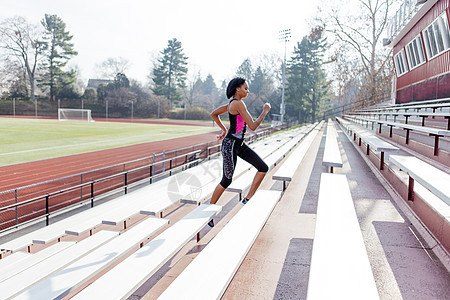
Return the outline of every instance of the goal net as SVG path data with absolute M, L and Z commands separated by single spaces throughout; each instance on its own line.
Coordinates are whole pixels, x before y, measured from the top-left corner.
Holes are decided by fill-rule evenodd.
M 58 110 L 58 120 L 61 121 L 83 121 L 94 122 L 94 121 L 91 116 L 91 110 L 87 109 L 73 109 L 61 108 L 59 109 Z

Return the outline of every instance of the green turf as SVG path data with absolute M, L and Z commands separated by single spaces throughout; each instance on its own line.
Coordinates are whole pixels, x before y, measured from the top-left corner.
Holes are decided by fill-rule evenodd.
M 162 125 L 135 123 L 101 122 L 82 122 L 32 119 L 10 118 L 0 118 L 0 166 L 69 155 L 124 146 L 192 135 L 216 131 L 217 127 L 170 125 Z

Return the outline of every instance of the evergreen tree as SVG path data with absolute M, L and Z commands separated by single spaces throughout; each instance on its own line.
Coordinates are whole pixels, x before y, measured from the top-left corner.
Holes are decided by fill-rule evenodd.
M 165 96 L 170 101 L 171 105 L 180 101 L 183 95 L 176 88 L 184 88 L 188 69 L 187 68 L 187 58 L 183 53 L 182 43 L 175 38 L 168 41 L 168 47 L 161 52 L 161 57 L 157 60 L 158 64 L 153 71 L 153 81 L 155 85 L 153 91 L 156 95 Z
M 294 118 L 297 114 L 300 122 L 305 121 L 308 114 L 314 122 L 320 107 L 320 103 L 328 98 L 328 86 L 325 73 L 322 67 L 324 51 L 326 50 L 326 41 L 323 36 L 324 30 L 322 27 L 316 27 L 311 31 L 310 35 L 304 37 L 300 43 L 294 48 L 294 52 L 287 70 L 287 79 L 286 98 L 287 106 L 293 108 L 285 111 Z
M 238 77 L 242 77 L 246 80 L 249 85 L 251 85 L 253 78 L 254 74 L 254 70 L 250 59 L 248 58 L 244 60 L 244 61 L 238 68 L 236 72 L 236 76 Z
M 45 14 L 45 18 L 40 21 L 45 30 L 45 39 L 48 43 L 48 48 L 46 54 L 46 60 L 43 66 L 43 75 L 40 81 L 40 86 L 43 87 L 47 86 L 49 89 L 49 97 L 51 100 L 55 100 L 55 96 L 69 85 L 76 79 L 72 76 L 76 73 L 72 71 L 67 72 L 63 71 L 63 68 L 67 63 L 71 57 L 78 54 L 74 49 L 74 45 L 71 41 L 73 37 L 66 29 L 66 24 L 56 15 Z

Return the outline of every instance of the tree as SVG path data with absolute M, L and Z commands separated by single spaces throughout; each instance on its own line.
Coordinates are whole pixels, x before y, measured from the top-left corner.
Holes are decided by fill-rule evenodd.
M 0 47 L 6 50 L 6 55 L 15 57 L 25 71 L 26 72 L 30 87 L 30 97 L 31 101 L 35 102 L 35 93 L 36 75 L 37 67 L 44 51 L 47 47 L 47 43 L 41 39 L 41 32 L 36 26 L 29 24 L 23 17 L 15 17 L 4 20 L 0 25 Z
M 165 96 L 170 102 L 172 107 L 174 102 L 177 103 L 182 99 L 182 95 L 176 88 L 185 88 L 186 75 L 188 70 L 187 67 L 187 58 L 183 53 L 182 43 L 175 38 L 168 41 L 168 46 L 160 53 L 161 57 L 157 60 L 157 64 L 153 70 L 153 81 L 155 85 L 153 91 L 156 95 Z
M 13 98 L 17 98 L 24 99 L 28 97 L 28 86 L 27 81 L 28 81 L 26 72 L 19 62 L 15 59 L 11 60 L 10 58 L 6 57 L 0 64 L 0 89 L 5 90 L 4 95 Z
M 62 68 L 65 66 L 71 57 L 78 54 L 74 49 L 74 45 L 71 41 L 73 37 L 66 29 L 66 24 L 56 15 L 51 15 L 45 14 L 45 18 L 40 21 L 45 30 L 44 38 L 48 43 L 48 48 L 46 52 L 46 60 L 42 67 L 44 71 L 40 82 L 43 87 L 47 86 L 49 89 L 49 97 L 51 101 L 55 100 L 57 93 L 72 83 L 73 79 L 70 75 L 74 74 L 70 72 L 64 72 Z
M 96 101 L 97 99 L 97 93 L 96 89 L 90 87 L 85 90 L 83 95 L 83 99 L 85 99 L 89 101 Z
M 236 76 L 245 78 L 248 84 L 251 85 L 253 77 L 254 71 L 251 60 L 248 58 L 244 60 L 244 61 L 238 68 L 236 72 Z
M 322 22 L 327 24 L 327 31 L 332 33 L 336 37 L 337 41 L 348 45 L 355 55 L 359 60 L 360 68 L 359 79 L 351 78 L 351 82 L 359 82 L 359 87 L 360 98 L 371 103 L 380 95 L 389 91 L 390 85 L 384 85 L 379 83 L 388 81 L 385 76 L 391 77 L 393 73 L 388 71 L 391 58 L 391 51 L 380 47 L 381 38 L 387 25 L 389 12 L 393 4 L 394 0 L 356 0 L 357 5 L 352 10 L 350 3 L 345 6 L 345 11 L 340 10 L 342 5 L 339 2 L 339 8 L 331 8 L 328 12 L 319 14 L 327 16 Z M 341 59 L 348 60 L 349 65 L 354 62 L 354 55 L 349 51 L 346 56 L 340 56 Z M 349 11 L 357 11 L 357 14 L 349 15 L 345 15 Z
M 113 58 L 112 57 L 107 59 L 101 63 L 96 65 L 97 73 L 102 77 L 106 79 L 110 79 L 115 77 L 117 73 L 126 73 L 130 66 L 130 61 L 125 58 L 121 57 Z
M 322 67 L 324 53 L 326 49 L 326 41 L 324 37 L 324 28 L 319 26 L 312 29 L 311 33 L 307 36 L 303 37 L 302 41 L 297 44 L 287 70 L 287 78 L 286 101 L 292 109 L 287 111 L 293 118 L 297 113 L 301 122 L 306 120 L 306 116 L 310 115 L 312 120 L 315 121 L 321 101 L 328 99 L 328 84 L 326 80 L 326 75 Z

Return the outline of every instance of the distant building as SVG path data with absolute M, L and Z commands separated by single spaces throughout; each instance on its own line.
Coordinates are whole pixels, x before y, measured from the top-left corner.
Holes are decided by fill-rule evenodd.
M 446 98 L 450 97 L 450 30 L 449 26 L 450 0 L 405 0 L 388 26 L 388 38 L 383 41 L 384 45 L 392 47 L 395 70 L 394 87 L 394 97 L 396 103 L 407 103 L 407 102 Z
M 113 82 L 113 80 L 101 79 L 89 79 L 88 82 L 87 88 L 92 88 L 97 89 L 100 84 L 104 84 L 107 85 L 109 83 Z

